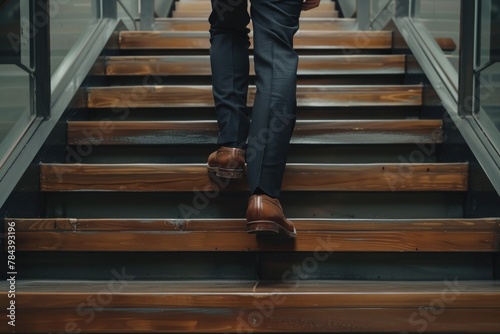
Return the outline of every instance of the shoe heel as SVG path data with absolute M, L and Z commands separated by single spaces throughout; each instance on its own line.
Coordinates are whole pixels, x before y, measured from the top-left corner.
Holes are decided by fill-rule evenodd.
M 235 179 L 239 179 L 243 178 L 244 171 L 243 170 L 235 169 L 228 169 L 218 168 L 217 173 L 216 171 L 216 176 L 223 178 Z
M 253 221 L 247 223 L 247 233 L 251 233 L 251 234 L 255 233 L 262 234 L 279 234 L 280 230 L 280 229 L 279 225 L 274 222 L 270 221 Z
M 287 239 L 295 239 L 297 234 L 295 228 L 293 232 L 287 230 L 283 228 L 278 224 L 274 222 L 270 221 L 255 221 L 247 223 L 247 233 L 251 234 L 255 234 L 258 236 L 265 236 L 274 238 Z

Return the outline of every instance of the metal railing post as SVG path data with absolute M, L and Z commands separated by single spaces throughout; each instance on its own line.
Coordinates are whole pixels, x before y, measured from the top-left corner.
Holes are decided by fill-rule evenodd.
M 460 27 L 460 39 L 459 62 L 459 76 L 458 99 L 458 114 L 462 117 L 470 116 L 478 108 L 474 94 L 474 82 L 475 78 L 474 74 L 475 34 L 475 29 L 476 1 L 468 0 L 461 0 Z
M 103 7 L 102 10 L 103 17 L 106 18 L 117 19 L 117 15 L 118 9 L 117 0 L 104 0 L 102 4 Z
M 356 7 L 357 5 L 356 13 L 357 11 L 357 27 L 359 31 L 369 30 L 370 20 L 370 18 L 371 0 L 357 0 Z
M 101 0 L 92 0 L 91 4 L 92 8 L 92 12 L 94 17 L 99 19 L 100 17 L 101 19 Z
M 148 31 L 153 30 L 154 17 L 155 5 L 155 1 L 153 0 L 141 0 L 140 26 L 140 30 L 144 31 Z
M 51 102 L 51 74 L 50 29 L 49 0 L 33 1 L 33 7 L 31 8 L 30 23 L 34 28 L 30 29 L 31 33 L 30 39 L 31 43 L 31 67 L 35 70 L 31 82 L 31 91 L 36 115 L 46 119 L 50 118 Z
M 411 16 L 414 12 L 415 5 L 415 1 L 405 0 L 397 0 L 396 5 L 396 17 L 400 18 L 403 17 L 407 17 Z

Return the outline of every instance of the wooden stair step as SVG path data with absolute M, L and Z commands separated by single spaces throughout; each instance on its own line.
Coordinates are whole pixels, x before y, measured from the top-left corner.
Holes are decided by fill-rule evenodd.
M 205 281 L 138 281 L 123 268 L 113 271 L 114 279 L 105 281 L 39 280 L 17 280 L 16 285 L 16 331 L 29 332 L 36 328 L 38 332 L 67 332 L 69 328 L 77 328 L 83 332 L 116 333 L 162 332 L 167 333 L 192 332 L 261 333 L 278 332 L 370 332 L 399 333 L 403 331 L 414 332 L 425 324 L 426 331 L 434 333 L 498 333 L 500 329 L 500 281 L 463 281 L 455 280 L 407 282 L 399 281 L 310 281 L 302 280 L 290 270 L 283 282 L 219 280 Z M 3 292 L 0 297 L 4 305 L 8 305 L 8 282 L 0 282 Z M 5 333 L 12 328 L 4 320 L 0 327 Z M 303 276 L 308 264 L 304 264 L 296 269 Z M 312 261 L 320 261 L 329 255 L 319 254 Z M 7 311 L 4 307 L 1 312 L 5 319 Z M 92 308 L 92 301 L 98 305 L 99 309 Z M 424 320 L 432 316 L 433 321 Z
M 211 11 L 212 7 L 211 2 L 207 1 L 190 1 L 186 2 L 182 1 L 175 2 L 175 11 Z M 324 10 L 329 11 L 335 11 L 336 6 L 335 2 L 331 1 L 321 1 L 318 7 L 313 10 L 318 11 L 322 11 Z M 248 7 L 250 8 L 250 4 Z
M 181 3 L 196 2 L 194 3 L 199 2 L 203 2 L 207 0 L 178 0 L 177 4 L 178 3 L 179 3 L 183 2 Z M 327 3 L 334 1 L 335 0 L 320 0 L 320 3 L 326 2 Z
M 440 143 L 442 139 L 442 121 L 438 120 L 375 120 L 319 121 L 313 120 L 309 121 L 297 121 L 291 142 L 293 144 L 392 144 L 415 143 Z M 130 145 L 201 144 L 216 144 L 219 129 L 216 121 L 117 121 L 108 123 L 105 131 L 99 131 L 102 127 L 102 121 L 77 121 L 68 123 L 68 144 L 73 145 L 87 144 L 106 145 Z
M 323 251 L 340 252 L 499 252 L 500 218 L 483 219 L 419 219 L 415 220 L 303 219 L 291 219 L 295 224 L 298 234 L 296 239 L 270 242 L 246 233 L 246 220 L 242 219 L 78 219 L 74 218 L 46 219 L 7 219 L 5 223 L 14 222 L 16 227 L 16 248 L 20 251 L 260 251 L 316 251 L 319 244 L 323 245 Z
M 159 75 L 163 76 L 180 75 L 187 76 L 191 75 L 196 76 L 211 76 L 210 60 L 209 56 L 115 56 L 105 58 L 105 74 L 111 76 L 130 76 Z M 405 55 L 363 55 L 341 56 L 304 56 L 299 57 L 298 75 L 362 75 L 371 74 L 375 75 L 392 74 L 403 74 L 405 70 Z M 253 57 L 250 58 L 250 71 L 251 75 L 255 75 L 255 70 L 253 64 Z
M 456 50 L 457 46 L 453 38 L 447 37 L 436 37 L 435 40 L 436 42 L 443 51 L 451 52 Z
M 214 107 L 213 95 L 211 86 L 191 86 L 174 85 L 170 86 L 131 86 L 88 88 L 88 108 L 135 108 L 142 107 L 146 108 L 157 107 L 161 108 L 170 107 Z M 370 106 L 420 106 L 422 102 L 422 86 L 418 85 L 350 86 L 328 85 L 298 85 L 297 90 L 297 107 L 347 107 Z M 251 85 L 249 89 L 248 106 L 252 106 L 255 93 L 255 87 Z
M 209 31 L 210 25 L 206 18 L 157 18 L 153 24 L 153 30 L 160 31 Z M 355 19 L 345 18 L 313 18 L 305 17 L 300 19 L 300 29 L 305 30 L 334 30 L 349 31 L 356 30 L 357 28 Z M 248 27 L 252 30 L 252 25 L 251 21 Z
M 212 11 L 208 10 L 187 11 L 183 10 L 179 11 L 175 9 L 172 13 L 172 17 L 179 18 L 193 17 L 194 18 L 204 18 L 208 19 Z M 301 17 L 322 18 L 337 18 L 339 15 L 338 11 L 331 10 L 323 11 L 319 10 L 317 11 L 312 10 L 308 11 L 304 11 L 301 13 Z
M 353 31 L 305 31 L 299 30 L 295 36 L 294 41 L 294 49 L 337 49 L 341 50 L 352 49 L 388 49 L 392 48 L 392 32 L 388 31 L 369 31 L 365 32 Z M 209 32 L 170 31 L 124 31 L 120 33 L 120 49 L 207 49 L 210 47 Z M 250 48 L 254 48 L 251 44 Z
M 248 186 L 245 179 L 230 181 L 226 179 L 219 179 L 207 173 L 206 164 L 41 164 L 41 190 L 46 192 L 55 191 L 124 191 L 128 192 L 185 191 L 248 191 Z M 287 164 L 283 185 L 283 191 L 466 191 L 468 182 L 468 163 L 445 163 L 399 164 Z

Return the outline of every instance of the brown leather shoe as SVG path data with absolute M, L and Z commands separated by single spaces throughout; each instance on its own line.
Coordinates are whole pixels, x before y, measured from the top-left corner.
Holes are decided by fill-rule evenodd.
M 207 168 L 209 172 L 215 173 L 218 177 L 229 178 L 242 178 L 244 173 L 245 167 L 245 150 L 238 148 L 231 148 L 223 146 L 211 154 L 208 159 Z
M 292 222 L 287 219 L 284 214 L 279 200 L 262 194 L 263 195 L 254 195 L 250 197 L 247 210 L 247 232 L 250 233 L 272 235 L 281 237 L 294 238 L 296 237 L 296 230 Z

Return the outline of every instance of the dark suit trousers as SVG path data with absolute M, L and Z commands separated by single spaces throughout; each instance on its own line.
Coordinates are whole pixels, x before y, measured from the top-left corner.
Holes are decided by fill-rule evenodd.
M 254 59 L 257 90 L 251 114 L 247 107 L 247 97 L 249 78 L 249 31 L 247 27 L 251 18 L 247 11 L 247 0 L 212 0 L 212 12 L 209 19 L 211 26 L 210 30 L 211 42 L 210 53 L 214 102 L 219 128 L 218 144 L 233 147 L 247 147 L 246 155 L 250 193 L 261 192 L 274 197 L 279 197 L 288 153 L 289 144 L 296 118 L 296 82 L 298 57 L 293 48 L 293 37 L 298 29 L 302 0 L 251 0 L 251 16 L 253 24 Z

